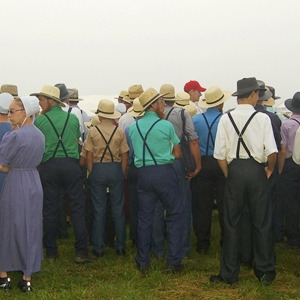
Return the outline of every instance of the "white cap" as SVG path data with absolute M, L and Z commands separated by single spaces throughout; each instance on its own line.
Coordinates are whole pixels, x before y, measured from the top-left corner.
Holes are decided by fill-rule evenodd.
M 39 101 L 37 97 L 35 96 L 25 96 L 20 98 L 23 104 L 26 114 L 26 116 L 30 116 L 34 115 L 39 112 L 40 112 Z
M 5 92 L 0 94 L 0 114 L 8 114 L 9 106 L 14 99 L 14 97 L 10 94 Z

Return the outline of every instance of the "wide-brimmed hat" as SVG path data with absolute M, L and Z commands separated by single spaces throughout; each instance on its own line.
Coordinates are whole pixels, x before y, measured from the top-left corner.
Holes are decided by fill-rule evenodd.
M 141 95 L 144 91 L 142 85 L 138 84 L 139 85 L 134 85 L 130 86 L 128 90 L 128 94 L 129 98 L 133 101 L 133 100 Z
M 176 102 L 174 103 L 174 107 L 184 108 L 184 106 L 189 105 L 190 99 L 190 95 L 188 93 L 184 92 L 180 92 L 176 94 Z
M 164 100 L 167 101 L 173 101 L 177 100 L 175 98 L 175 89 L 173 85 L 169 84 L 163 84 L 160 89 L 159 93 L 162 94 L 166 94 L 163 97 Z
M 221 88 L 217 86 L 212 86 L 207 89 L 205 93 L 205 98 L 201 100 L 198 102 L 198 106 L 202 108 L 209 108 L 218 106 L 218 105 L 223 103 L 231 97 L 231 91 L 221 90 Z
M 272 97 L 274 96 L 271 97 L 263 102 L 263 105 L 267 107 L 271 107 L 274 106 L 275 102 L 274 98 Z M 266 90 L 270 91 L 272 93 L 269 88 L 270 87 L 266 86 Z
M 9 93 L 5 92 L 0 94 L 0 114 L 3 114 L 7 115 L 8 113 L 9 107 L 11 103 L 14 99 L 14 97 Z
M 259 80 L 257 80 L 257 82 L 259 86 L 259 99 L 257 100 L 261 101 L 265 101 L 272 97 L 272 92 L 271 94 L 270 90 L 266 89 L 265 83 L 263 81 Z
M 69 99 L 69 102 L 74 102 L 83 101 L 83 99 L 79 98 L 78 90 L 74 88 L 70 88 L 67 90 L 72 93 Z
M 107 99 L 103 99 L 99 101 L 99 102 L 97 111 L 95 113 L 99 116 L 109 119 L 116 119 L 120 118 L 121 114 L 120 112 L 116 111 L 114 105 L 113 101 Z
M 240 80 L 237 81 L 237 91 L 232 94 L 232 96 L 238 96 L 246 94 L 260 89 L 256 79 L 255 77 L 252 77 L 248 78 L 244 78 Z
M 96 126 L 100 124 L 100 121 L 98 115 L 94 115 L 96 116 L 93 116 L 92 120 L 88 122 L 84 122 L 84 125 L 89 129 L 92 127 Z
M 157 100 L 165 95 L 166 94 L 161 94 L 157 92 L 154 88 L 149 88 L 143 92 L 140 96 L 139 99 L 142 106 L 142 111 L 144 111 L 153 103 Z
M 190 115 L 192 117 L 197 114 L 197 110 L 194 102 L 190 101 L 189 100 L 189 104 L 184 106 L 184 108 Z
M 18 97 L 18 90 L 16 85 L 8 84 L 3 84 L 1 87 L 1 93 L 8 93 L 10 94 L 14 97 Z
M 35 96 L 23 96 L 25 97 L 20 97 L 20 101 L 21 100 L 25 110 L 26 114 L 26 116 L 31 116 L 35 115 L 35 114 L 40 112 L 39 99 Z
M 61 83 L 54 85 L 60 89 L 60 100 L 63 101 L 70 98 L 70 97 L 73 93 L 73 91 L 68 90 L 65 84 L 63 83 Z
M 202 87 L 199 83 L 198 81 L 192 80 L 188 82 L 184 85 L 184 91 L 187 92 L 191 91 L 192 90 L 199 90 L 197 91 L 202 92 L 206 91 L 206 88 Z
M 119 96 L 114 98 L 114 99 L 118 99 L 123 100 L 123 99 L 125 96 L 129 96 L 129 94 L 127 90 L 122 90 L 119 94 Z
M 275 93 L 275 88 L 271 86 L 267 85 L 266 88 L 269 89 L 272 94 L 272 98 L 275 100 L 282 98 L 280 96 L 276 96 Z
M 292 99 L 286 99 L 284 103 L 287 109 L 295 113 L 296 113 L 300 114 L 300 92 L 296 92 L 293 97 Z
M 127 112 L 130 116 L 135 117 L 140 117 L 144 115 L 143 107 L 140 102 L 139 97 L 138 97 L 133 100 L 133 106 L 129 108 Z
M 60 90 L 58 87 L 50 85 L 44 85 L 39 93 L 33 93 L 29 95 L 32 96 L 44 96 L 53 100 L 54 100 L 59 103 L 64 104 L 61 100 L 60 102 Z

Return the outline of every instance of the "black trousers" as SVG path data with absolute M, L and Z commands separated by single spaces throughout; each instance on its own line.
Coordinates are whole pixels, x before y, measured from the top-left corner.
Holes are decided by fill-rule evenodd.
M 53 158 L 44 163 L 40 167 L 40 175 L 44 193 L 43 212 L 44 241 L 44 245 L 47 255 L 54 255 L 58 252 L 56 240 L 57 236 L 57 229 L 60 191 L 62 187 L 68 196 L 70 208 L 71 218 L 74 230 L 75 238 L 75 244 L 76 254 L 88 254 L 88 236 L 86 224 L 86 202 L 84 192 L 84 183 L 81 169 L 77 160 L 70 158 Z
M 225 182 L 225 178 L 215 158 L 211 156 L 202 156 L 202 168 L 198 175 L 191 180 L 192 202 L 192 207 L 193 225 L 197 240 L 197 248 L 206 250 L 210 245 L 211 224 L 212 218 L 212 212 L 214 204 L 214 200 L 216 199 L 217 206 L 219 213 L 219 220 L 221 231 L 221 236 L 220 243 L 222 243 L 223 235 L 223 205 Z
M 264 276 L 274 279 L 276 275 L 275 270 L 275 256 L 272 229 L 272 207 L 267 178 L 263 166 L 252 159 L 235 159 L 229 165 L 229 174 L 226 181 L 224 203 L 224 238 L 221 257 L 221 266 L 220 275 L 228 282 L 234 282 L 238 280 L 240 265 L 240 228 L 245 205 L 248 204 L 249 213 L 252 226 L 252 235 L 255 270 L 255 274 L 259 279 Z
M 284 202 L 285 226 L 285 233 L 287 237 L 287 243 L 292 246 L 300 246 L 300 229 L 299 225 L 300 217 L 300 166 L 294 163 L 295 162 L 290 158 L 285 160 L 284 168 L 282 174 L 279 176 L 280 180 L 280 191 L 283 204 Z

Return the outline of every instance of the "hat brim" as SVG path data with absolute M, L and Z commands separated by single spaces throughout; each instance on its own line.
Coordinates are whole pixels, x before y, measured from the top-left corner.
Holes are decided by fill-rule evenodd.
M 295 113 L 300 113 L 300 108 L 295 108 L 292 104 L 293 99 L 288 99 L 286 100 L 285 100 L 284 104 L 288 110 L 289 110 Z
M 134 107 L 133 106 L 131 107 L 127 110 L 128 115 L 132 116 L 133 117 L 140 117 L 144 115 L 144 111 L 140 112 L 142 111 L 134 111 Z
M 39 96 L 43 96 L 47 98 L 51 99 L 61 104 L 64 104 L 64 102 L 63 102 L 59 99 L 48 94 L 44 93 L 34 93 L 30 94 L 30 96 L 34 96 L 38 97 Z
M 98 116 L 108 119 L 117 119 L 121 117 L 121 113 L 117 111 L 113 111 L 115 112 L 113 114 L 103 113 L 102 112 L 96 113 Z
M 80 98 L 74 99 L 70 99 L 69 97 L 69 102 L 74 102 L 83 101 L 85 100 Z
M 152 99 L 151 99 L 149 103 L 148 103 L 144 106 L 143 107 L 143 108 L 140 114 L 138 115 L 140 115 L 151 105 L 160 98 L 163 98 L 163 96 L 169 93 L 162 93 L 164 94 L 159 94 Z
M 207 103 L 205 99 L 203 99 L 198 102 L 198 106 L 202 108 L 209 108 L 218 106 L 218 105 L 223 103 L 227 100 L 232 96 L 230 91 L 228 91 L 222 90 L 222 91 L 224 95 L 220 100 L 213 103 Z

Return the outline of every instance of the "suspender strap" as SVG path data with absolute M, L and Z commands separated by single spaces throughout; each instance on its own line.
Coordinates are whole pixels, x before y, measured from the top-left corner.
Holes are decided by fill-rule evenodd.
M 99 126 L 95 126 L 95 127 L 98 131 L 102 137 L 106 144 L 106 148 L 104 150 L 101 158 L 100 161 L 101 162 L 103 161 L 106 151 L 108 150 L 110 154 L 112 162 L 114 161 L 113 159 L 113 155 L 111 150 L 109 146 L 110 143 L 117 129 L 116 125 L 115 128 L 112 133 L 108 141 L 106 139 L 101 131 L 98 127 Z
M 68 157 L 67 152 L 65 148 L 62 140 L 63 136 L 64 133 L 69 119 L 70 113 L 68 112 L 66 120 L 61 134 L 60 136 L 57 130 L 52 121 L 47 114 L 48 113 L 44 114 L 46 118 L 47 118 L 54 130 L 57 136 L 58 140 L 57 145 L 54 151 L 52 158 L 54 158 L 57 152 L 59 145 L 62 147 L 66 157 Z
M 243 135 L 250 122 L 253 118 L 258 112 L 259 111 L 255 111 L 249 118 L 245 124 L 241 132 L 239 130 L 232 117 L 230 111 L 228 114 L 230 120 L 235 130 L 238 135 L 239 138 L 238 141 L 236 153 L 236 157 L 239 158 L 240 148 L 240 144 L 242 144 L 249 157 L 252 158 L 250 151 L 246 145 L 243 139 Z
M 167 121 L 169 117 L 174 108 L 175 107 L 172 107 L 166 116 L 165 120 L 166 119 Z
M 289 119 L 296 121 L 300 126 L 300 122 L 297 120 L 293 118 L 291 118 Z
M 157 163 L 152 152 L 151 151 L 147 143 L 146 144 L 146 140 L 147 138 L 149 133 L 152 129 L 161 119 L 159 119 L 155 121 L 151 126 L 144 137 L 141 132 L 139 127 L 138 122 L 139 120 L 136 121 L 136 126 L 141 137 L 143 141 L 143 166 L 145 166 L 145 155 L 146 147 L 151 157 L 155 164 L 156 166 L 157 164 Z
M 201 114 L 203 117 L 206 123 L 208 129 L 208 133 L 206 147 L 206 156 L 208 156 L 209 146 L 209 141 L 211 138 L 212 145 L 214 149 L 215 141 L 212 134 L 212 128 L 214 124 L 217 120 L 217 119 L 221 117 L 222 113 L 221 113 L 217 115 L 211 124 L 210 126 L 208 122 L 208 121 L 205 115 L 206 114 Z

